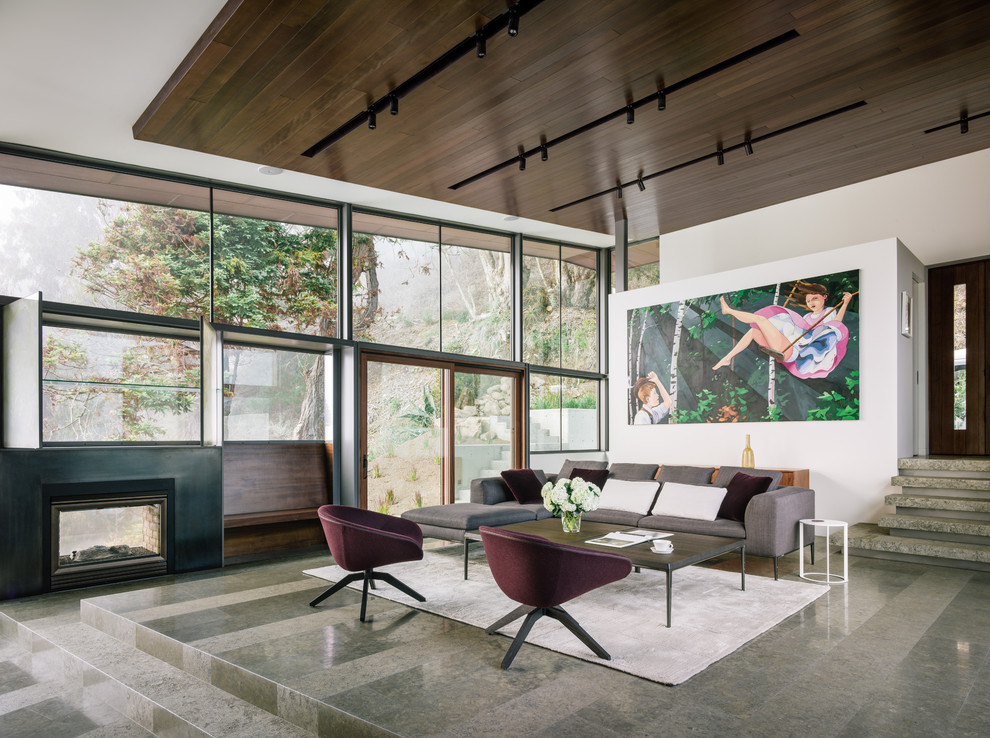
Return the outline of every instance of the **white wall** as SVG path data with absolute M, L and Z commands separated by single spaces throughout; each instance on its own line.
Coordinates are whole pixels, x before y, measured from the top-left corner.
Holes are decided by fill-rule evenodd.
M 790 256 L 810 254 L 896 236 L 926 265 L 981 257 L 990 253 L 990 149 L 899 172 L 660 236 L 660 270 L 662 281 L 673 281 Z
M 910 339 L 902 337 L 897 341 L 898 376 L 902 379 L 897 384 L 897 407 L 901 409 L 901 420 L 897 427 L 899 456 L 906 456 L 927 454 L 928 447 L 927 436 L 927 296 L 925 267 L 910 250 L 898 241 L 897 256 L 897 276 L 898 306 L 900 306 L 900 290 L 912 295 L 912 335 Z
M 609 310 L 609 346 L 610 462 L 643 461 L 703 465 L 739 465 L 746 434 L 751 434 L 757 467 L 808 468 L 815 493 L 817 515 L 854 522 L 874 522 L 884 507 L 884 496 L 897 490 L 890 487 L 890 478 L 897 473 L 897 457 L 912 454 L 913 404 L 912 400 L 913 340 L 901 336 L 899 328 L 899 291 L 911 289 L 912 272 L 923 277 L 922 265 L 897 239 L 889 239 L 719 272 L 610 296 Z M 852 269 L 860 269 L 860 420 L 850 421 L 630 426 L 625 415 L 630 378 L 626 376 L 626 325 L 628 309 Z

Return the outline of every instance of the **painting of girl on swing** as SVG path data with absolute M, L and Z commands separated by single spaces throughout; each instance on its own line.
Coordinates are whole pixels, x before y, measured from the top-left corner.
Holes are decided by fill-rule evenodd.
M 823 378 L 828 376 L 845 355 L 849 334 L 843 320 L 848 305 L 855 293 L 845 292 L 838 304 L 832 307 L 827 306 L 828 292 L 824 285 L 800 281 L 795 288 L 802 295 L 808 312 L 802 315 L 787 307 L 772 305 L 748 312 L 732 308 L 724 297 L 720 297 L 721 313 L 750 324 L 750 328 L 725 356 L 714 365 L 713 369 L 717 370 L 730 365 L 733 358 L 748 347 L 754 341 L 795 376 L 801 379 Z
M 647 412 L 662 413 L 664 424 L 846 420 L 859 419 L 860 363 L 860 282 L 858 269 L 744 287 L 736 290 L 633 308 L 628 312 L 628 423 L 647 424 Z

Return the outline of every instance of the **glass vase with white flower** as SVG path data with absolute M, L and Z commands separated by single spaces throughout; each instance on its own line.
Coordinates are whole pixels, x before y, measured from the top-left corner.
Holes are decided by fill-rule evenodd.
M 587 482 L 579 476 L 572 479 L 561 479 L 554 483 L 549 482 L 543 486 L 541 493 L 544 503 L 544 507 L 554 515 L 561 518 L 563 531 L 569 533 L 576 533 L 580 531 L 581 516 L 598 508 L 601 491 L 597 485 Z

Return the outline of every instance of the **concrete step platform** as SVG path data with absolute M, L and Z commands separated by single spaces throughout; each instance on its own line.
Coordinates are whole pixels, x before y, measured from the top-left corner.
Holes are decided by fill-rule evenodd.
M 889 529 L 896 534 L 899 530 L 933 534 L 933 537 L 946 536 L 964 536 L 970 539 L 964 542 L 980 543 L 990 546 L 990 520 L 977 520 L 961 518 L 935 517 L 890 514 L 880 516 L 878 523 L 880 527 Z
M 960 472 L 966 472 L 990 474 L 990 458 L 986 457 L 906 457 L 898 459 L 898 468 L 902 470 L 911 470 L 945 472 L 953 473 Z
M 893 493 L 885 496 L 885 503 L 900 508 L 935 510 L 990 514 L 990 498 L 951 496 L 947 495 L 903 493 Z
M 67 689 L 79 689 L 113 708 L 130 720 L 155 735 L 204 736 L 312 738 L 313 733 L 238 698 L 90 626 L 80 622 L 35 622 L 29 627 L 0 614 L 4 634 L 10 636 L 31 652 L 36 662 L 54 673 L 61 673 Z
M 891 485 L 896 487 L 926 489 L 967 490 L 990 493 L 990 479 L 966 477 L 896 475 L 891 480 Z
M 891 535 L 888 529 L 874 524 L 860 523 L 849 527 L 849 555 L 897 560 L 984 571 L 990 571 L 990 545 L 973 544 Z M 841 533 L 831 535 L 831 544 L 841 544 Z

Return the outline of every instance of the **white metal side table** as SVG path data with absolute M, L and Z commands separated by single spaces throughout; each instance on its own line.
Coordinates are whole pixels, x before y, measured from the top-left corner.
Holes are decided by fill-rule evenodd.
M 803 519 L 798 522 L 799 530 L 799 576 L 809 581 L 830 584 L 845 584 L 848 579 L 848 522 L 828 519 Z M 826 544 L 825 555 L 825 571 L 806 572 L 804 566 L 804 529 L 805 525 L 824 527 Z M 830 543 L 830 530 L 841 528 L 843 536 L 842 546 L 843 566 L 841 575 L 831 572 L 829 547 Z

